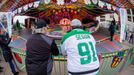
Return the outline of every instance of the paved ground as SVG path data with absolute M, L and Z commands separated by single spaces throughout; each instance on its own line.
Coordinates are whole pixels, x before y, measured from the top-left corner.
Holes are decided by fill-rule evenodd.
M 124 69 L 121 73 L 115 74 L 118 75 L 134 75 L 134 65 L 130 65 L 127 69 Z
M 2 61 L 0 64 L 1 65 L 4 67 L 2 74 L 1 72 L 0 75 L 13 75 L 10 70 L 9 66 L 6 62 Z M 121 73 L 115 74 L 118 75 L 134 75 L 134 65 L 130 65 L 127 69 L 123 70 Z M 19 75 L 26 75 L 26 73 L 22 72 L 20 72 Z

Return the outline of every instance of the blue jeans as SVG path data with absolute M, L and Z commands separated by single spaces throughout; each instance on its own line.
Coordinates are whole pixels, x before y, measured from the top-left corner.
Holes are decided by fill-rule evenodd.
M 12 61 L 13 60 L 9 61 L 8 62 L 10 66 L 10 68 L 13 74 L 15 75 L 16 73 L 15 67 Z

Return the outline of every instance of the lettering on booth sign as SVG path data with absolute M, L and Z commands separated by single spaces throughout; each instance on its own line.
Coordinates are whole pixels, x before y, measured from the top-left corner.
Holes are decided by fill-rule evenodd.
M 71 21 L 69 19 L 65 18 L 61 20 L 60 21 L 60 25 L 63 31 L 69 31 L 71 29 L 70 24 Z
M 120 63 L 125 55 L 127 51 L 120 51 L 122 52 L 118 52 L 117 56 L 114 56 L 112 61 L 111 68 L 116 68 Z
M 62 25 L 69 25 L 70 24 L 70 20 L 66 18 L 65 18 L 61 20 L 60 23 Z

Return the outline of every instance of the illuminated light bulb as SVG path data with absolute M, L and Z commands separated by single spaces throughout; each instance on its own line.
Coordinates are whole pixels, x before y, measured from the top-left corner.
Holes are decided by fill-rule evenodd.
M 57 4 L 60 5 L 64 5 L 64 0 L 57 0 Z
M 44 0 L 45 4 L 49 4 L 51 0 L 45 0 L 45 2 Z
M 98 2 L 98 0 L 92 0 L 93 4 L 97 4 Z
M 89 0 L 84 0 L 84 3 L 87 4 L 91 4 L 91 1 Z
M 71 0 L 72 2 L 76 2 L 78 0 Z

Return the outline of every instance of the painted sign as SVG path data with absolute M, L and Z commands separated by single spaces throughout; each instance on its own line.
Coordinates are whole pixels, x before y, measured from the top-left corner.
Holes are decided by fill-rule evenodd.
M 119 65 L 123 58 L 122 57 L 114 56 L 111 64 L 111 68 L 115 68 Z

